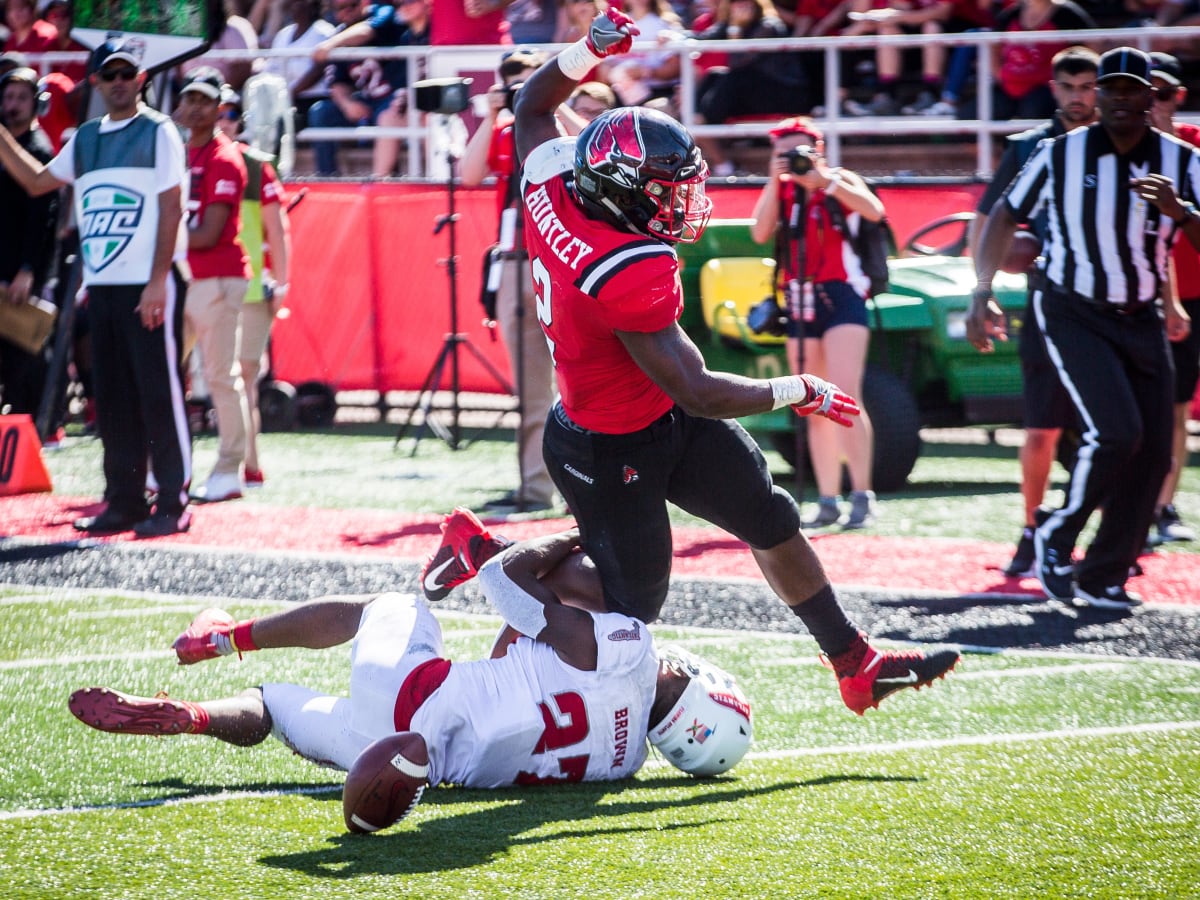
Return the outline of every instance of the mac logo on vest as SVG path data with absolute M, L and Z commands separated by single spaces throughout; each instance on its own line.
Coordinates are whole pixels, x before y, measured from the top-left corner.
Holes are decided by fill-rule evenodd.
M 101 271 L 116 259 L 130 242 L 137 230 L 144 209 L 145 199 L 142 194 L 122 186 L 101 184 L 90 187 L 82 197 L 81 245 L 87 267 L 93 271 Z

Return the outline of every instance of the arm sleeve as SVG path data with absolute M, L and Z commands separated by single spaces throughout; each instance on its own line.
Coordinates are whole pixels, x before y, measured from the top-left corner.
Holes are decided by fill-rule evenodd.
M 19 258 L 23 265 L 28 265 L 34 275 L 34 286 L 39 287 L 44 284 L 48 275 L 55 245 L 54 234 L 57 225 L 58 191 L 52 191 L 36 197 L 30 197 L 24 208 L 25 216 L 20 238 L 21 244 Z M 42 136 L 42 146 L 32 145 L 26 148 L 39 162 L 48 163 L 53 157 L 48 141 Z
M 62 148 L 58 154 L 47 163 L 47 168 L 56 179 L 67 184 L 74 184 L 75 180 L 74 157 L 75 136 L 73 135 Z
M 977 204 L 976 212 L 989 216 L 993 208 L 1015 177 L 1018 171 L 1016 147 L 1010 143 L 1003 154 L 989 184 Z
M 155 167 L 156 186 L 159 193 L 177 186 L 183 187 L 186 179 L 186 155 L 181 138 L 176 128 L 171 124 L 164 124 L 157 129 Z
M 1010 211 L 1018 222 L 1028 222 L 1037 214 L 1042 202 L 1042 193 L 1048 178 L 1054 140 L 1048 139 L 1042 141 L 1005 193 L 1003 199 Z

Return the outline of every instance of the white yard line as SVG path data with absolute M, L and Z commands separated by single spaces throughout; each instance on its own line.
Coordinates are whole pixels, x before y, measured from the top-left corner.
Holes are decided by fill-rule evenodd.
M 175 658 L 174 650 L 146 650 L 143 651 L 108 654 L 77 654 L 43 658 L 24 658 L 0 662 L 0 670 L 13 670 L 77 665 L 81 663 L 92 663 L 163 658 Z
M 1200 721 L 1144 723 L 1118 726 L 1102 726 L 1087 728 L 1007 734 L 1003 733 L 886 743 L 838 746 L 821 748 L 803 748 L 747 754 L 747 759 L 786 759 L 790 758 L 904 752 L 908 751 L 973 746 L 989 746 L 999 743 L 1025 743 L 1058 740 L 1092 739 L 1099 737 L 1176 732 L 1200 728 Z M 662 760 L 661 765 L 669 765 Z

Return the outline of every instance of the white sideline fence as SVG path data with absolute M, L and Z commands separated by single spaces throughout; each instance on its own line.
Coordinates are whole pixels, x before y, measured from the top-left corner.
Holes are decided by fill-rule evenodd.
M 1159 46 L 1179 46 L 1190 41 L 1200 54 L 1200 27 L 1157 26 L 1041 32 L 978 32 L 949 34 L 703 41 L 689 38 L 662 46 L 649 42 L 635 43 L 634 50 L 672 51 L 681 57 L 680 120 L 697 136 L 722 138 L 766 136 L 772 122 L 696 125 L 694 111 L 697 86 L 696 59 L 703 53 L 718 53 L 820 51 L 824 55 L 825 85 L 823 104 L 827 114 L 815 119 L 825 133 L 826 155 L 832 166 L 841 164 L 843 138 L 867 136 L 892 137 L 974 136 L 977 177 L 986 177 L 992 172 L 992 136 L 1011 134 L 1042 124 L 1042 120 L 991 120 L 991 93 L 995 75 L 990 64 L 991 51 L 1006 43 L 1085 44 L 1100 52 L 1122 44 L 1149 51 Z M 976 86 L 978 118 L 970 120 L 919 116 L 849 117 L 840 114 L 840 53 L 888 46 L 912 50 L 936 43 L 948 47 L 973 46 L 977 51 Z M 399 127 L 357 126 L 342 128 L 304 128 L 296 134 L 297 141 L 369 141 L 380 137 L 406 141 L 405 176 L 415 179 L 446 178 L 441 156 L 447 117 L 431 115 L 426 120 L 416 107 L 412 83 L 428 78 L 490 75 L 485 83 L 471 85 L 471 94 L 486 92 L 502 54 L 512 46 L 364 47 L 337 49 L 330 53 L 331 61 L 365 59 L 406 59 L 408 70 L 407 124 Z M 273 58 L 309 57 L 309 50 L 211 50 L 205 58 L 252 61 Z M 55 62 L 86 61 L 85 54 L 56 52 L 38 56 L 35 63 L 44 75 Z M 1200 122 L 1200 113 L 1184 114 L 1182 120 Z M 532 45 L 553 52 L 566 45 Z

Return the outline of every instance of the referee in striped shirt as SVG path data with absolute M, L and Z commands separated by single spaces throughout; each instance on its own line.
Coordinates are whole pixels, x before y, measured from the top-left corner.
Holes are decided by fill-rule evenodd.
M 1048 216 L 1043 262 L 1044 287 L 1033 295 L 1034 311 L 1052 361 L 1082 420 L 1083 438 L 1063 505 L 1035 532 L 1038 577 L 1049 598 L 1109 609 L 1127 609 L 1142 603 L 1124 585 L 1148 534 L 1158 492 L 1171 463 L 1173 375 L 1166 330 L 1186 332 L 1189 323 L 1167 285 L 1170 249 L 1181 233 L 1200 250 L 1200 155 L 1191 146 L 1149 127 L 1147 114 L 1152 102 L 1149 56 L 1126 46 L 1102 54 L 1097 75 L 1099 122 L 1042 142 L 994 209 L 982 233 L 976 262 L 977 282 L 968 319 L 968 338 L 979 350 L 990 350 L 993 338 L 1006 339 L 1004 319 L 990 288 L 1017 224 L 1030 221 L 1044 208 Z M 1093 511 L 1103 510 L 1095 537 L 1078 565 L 1072 565 L 1071 550 Z

